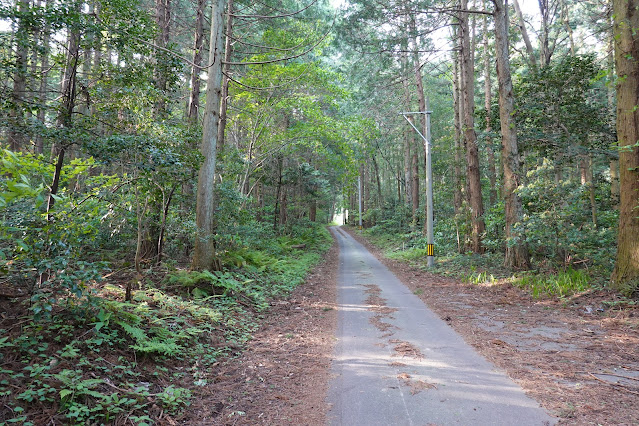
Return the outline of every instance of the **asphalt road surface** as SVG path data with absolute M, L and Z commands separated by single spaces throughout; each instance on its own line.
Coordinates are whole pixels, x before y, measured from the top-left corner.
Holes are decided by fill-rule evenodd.
M 515 425 L 553 425 L 557 420 L 550 416 L 502 371 L 483 358 L 405 286 L 365 248 L 339 227 L 330 228 L 338 240 L 340 251 L 340 267 L 338 279 L 338 300 L 339 310 L 337 340 L 332 369 L 333 376 L 328 396 L 331 407 L 328 416 L 329 425 Z

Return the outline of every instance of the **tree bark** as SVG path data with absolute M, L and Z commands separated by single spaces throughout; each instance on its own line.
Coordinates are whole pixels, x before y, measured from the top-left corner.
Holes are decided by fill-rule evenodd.
M 47 103 L 49 63 L 50 41 L 50 28 L 48 24 L 45 24 L 44 28 L 41 29 L 41 35 L 42 51 L 40 63 L 40 73 L 41 73 L 38 92 L 38 108 L 36 117 L 42 127 L 45 125 L 45 120 Z M 37 131 L 34 140 L 35 144 L 34 149 L 34 154 L 43 154 L 44 150 L 44 140 L 42 131 Z M 45 0 L 44 7 L 46 8 L 49 2 Z
M 416 227 L 418 222 L 419 202 L 420 202 L 419 191 L 419 171 L 418 156 L 417 152 L 413 152 L 411 163 L 412 167 L 412 182 L 411 186 L 412 192 L 412 206 L 413 218 L 412 220 Z
M 518 0 L 513 0 L 513 5 L 519 22 L 518 26 L 525 44 L 528 57 L 531 67 L 537 67 L 538 65 L 534 51 L 526 28 L 524 19 Z
M 380 175 L 378 165 L 374 155 L 371 157 L 375 173 L 377 188 L 378 195 L 377 204 L 377 208 L 381 209 L 382 205 L 382 192 Z
M 611 116 L 615 110 L 615 97 L 614 78 L 615 68 L 614 49 L 615 51 L 612 16 L 612 4 L 608 4 L 608 11 L 607 16 L 608 20 L 611 24 L 609 37 L 607 57 L 607 70 L 608 74 L 606 88 L 607 86 L 607 103 Z M 609 159 L 610 167 L 610 195 L 611 203 L 614 209 L 618 211 L 620 197 L 619 174 L 619 161 L 614 155 Z M 612 147 L 617 148 L 618 144 L 616 140 Z M 610 117 L 611 127 L 615 119 Z
M 515 226 L 523 217 L 521 202 L 516 192 L 520 179 L 520 169 L 516 128 L 513 116 L 514 112 L 514 99 L 508 51 L 507 10 L 503 0 L 492 0 L 494 5 L 496 57 L 499 94 L 500 121 L 502 137 L 502 164 L 504 173 L 503 190 L 505 201 L 505 231 L 506 241 L 505 264 L 510 267 L 523 268 L 528 269 L 530 266 L 528 249 L 524 236 L 516 231 Z
M 309 208 L 309 220 L 312 222 L 316 222 L 317 206 L 317 201 L 318 200 L 314 199 L 312 200 L 311 200 Z
M 191 72 L 190 86 L 191 88 L 187 110 L 187 119 L 190 125 L 197 123 L 198 119 L 200 103 L 201 83 L 200 75 L 201 71 L 202 53 L 204 38 L 204 9 L 206 4 L 206 0 L 197 0 L 194 45 L 194 49 Z
M 484 105 L 486 117 L 486 129 L 485 127 L 486 137 L 485 141 L 486 147 L 486 154 L 488 158 L 488 171 L 490 183 L 489 198 L 490 205 L 493 206 L 497 200 L 496 177 L 496 168 L 494 151 L 492 146 L 493 140 L 491 135 L 492 131 L 492 121 L 491 117 L 492 99 L 491 74 L 488 28 L 488 17 L 485 15 L 483 23 L 484 71 Z M 486 6 L 486 1 L 484 1 L 484 9 Z
M 420 60 L 416 21 L 414 16 L 410 16 L 410 35 L 412 42 L 412 50 L 414 71 L 419 110 L 423 114 L 419 114 L 421 130 L 422 135 L 427 136 L 427 122 L 425 113 L 427 109 L 426 98 L 424 91 L 422 74 Z M 419 193 L 417 187 L 417 191 L 413 190 L 412 194 L 418 196 L 412 202 L 413 210 L 419 207 Z M 424 220 L 423 229 L 423 234 L 426 235 L 427 231 L 427 220 Z M 426 209 L 429 202 L 424 202 L 424 217 L 427 217 Z M 422 141 L 422 146 L 425 154 L 426 150 L 426 141 Z M 416 211 L 413 211 L 413 218 L 414 222 L 417 217 Z M 418 177 L 418 171 L 416 175 L 417 181 L 415 184 L 418 188 L 419 184 Z M 418 167 L 414 158 L 415 164 L 412 168 Z M 426 155 L 423 156 L 426 160 Z
M 203 135 L 201 149 L 204 161 L 199 170 L 196 209 L 196 216 L 197 234 L 195 243 L 193 265 L 195 269 L 203 270 L 219 268 L 215 252 L 215 173 L 217 140 L 221 94 L 222 70 L 223 32 L 223 14 L 226 0 L 213 0 L 211 8 L 211 26 L 209 60 L 213 64 L 209 67 L 206 94 L 206 101 L 203 119 Z
M 415 131 L 410 125 L 406 125 L 404 129 L 403 148 L 404 182 L 405 195 L 407 204 L 412 204 L 411 202 L 413 193 L 411 189 L 412 180 L 411 157 L 411 147 L 414 142 Z M 407 42 L 402 42 L 401 65 L 404 77 L 402 81 L 402 84 L 404 92 L 404 111 L 411 111 L 411 97 L 409 77 L 408 57 L 407 54 L 408 49 Z M 414 121 L 413 116 L 408 116 L 407 119 L 412 122 Z M 408 39 L 408 28 L 406 28 L 407 37 Z
M 617 134 L 619 142 L 620 186 L 620 202 L 617 255 L 615 268 L 612 276 L 614 287 L 630 295 L 639 291 L 639 216 L 636 211 L 639 204 L 639 147 L 635 144 L 639 138 L 639 110 L 637 106 L 639 98 L 639 31 L 639 0 L 613 0 L 613 6 L 615 49 L 615 63 L 618 77 L 617 90 Z
M 459 58 L 458 49 L 453 49 L 453 79 L 452 83 L 453 87 L 454 125 L 454 166 L 453 170 L 454 192 L 454 210 L 456 216 L 459 213 L 462 206 L 462 193 L 461 148 L 461 120 L 462 112 L 460 91 L 459 64 Z M 457 48 L 457 31 L 454 29 L 453 37 Z
M 21 17 L 18 25 L 18 29 L 15 35 L 16 39 L 15 64 L 15 71 L 13 75 L 12 107 L 9 114 L 11 121 L 10 129 L 8 136 L 9 148 L 13 151 L 18 151 L 24 149 L 26 139 L 25 134 L 26 131 L 24 119 L 24 98 L 26 93 L 27 73 L 28 39 L 29 33 L 24 17 Z M 18 12 L 26 15 L 30 5 L 28 0 L 17 0 Z
M 472 241 L 472 250 L 476 253 L 484 252 L 481 241 L 485 228 L 483 216 L 484 212 L 481 185 L 477 139 L 474 127 L 474 61 L 471 53 L 470 30 L 467 12 L 462 12 L 460 18 L 461 52 L 461 91 L 464 110 L 463 125 L 463 132 L 466 149 L 467 175 L 471 213 Z M 467 0 L 461 0 L 462 11 L 467 9 Z
M 158 49 L 156 52 L 155 77 L 155 81 L 159 94 L 155 107 L 155 114 L 162 118 L 166 116 L 166 92 L 168 88 L 168 66 L 164 58 L 165 52 Z M 167 48 L 169 43 L 170 31 L 171 7 L 170 0 L 156 0 L 156 21 L 159 31 L 156 40 L 156 44 L 161 48 Z
M 230 64 L 232 53 L 233 18 L 233 12 L 234 0 L 228 0 L 226 26 L 226 37 L 224 55 L 221 107 L 220 116 L 220 124 L 218 130 L 218 151 L 222 151 L 225 143 L 225 130 L 227 122 L 227 112 L 229 96 L 229 84 L 230 80 L 229 76 L 230 72 Z

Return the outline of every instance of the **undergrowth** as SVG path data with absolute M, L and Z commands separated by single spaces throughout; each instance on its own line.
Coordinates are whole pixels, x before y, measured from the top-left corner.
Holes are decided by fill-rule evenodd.
M 300 230 L 294 230 L 253 249 L 239 243 L 221 255 L 225 270 L 216 272 L 179 270 L 161 274 L 153 270 L 137 281 L 139 286 L 130 302 L 125 302 L 122 281 L 108 280 L 95 284 L 85 303 L 54 304 L 50 316 L 41 319 L 25 316 L 12 322 L 2 321 L 0 332 L 0 424 L 38 425 L 43 424 L 122 424 L 153 425 L 160 416 L 177 420 L 190 402 L 194 390 L 209 383 L 215 375 L 214 365 L 220 358 L 237 355 L 259 325 L 260 318 L 274 299 L 284 297 L 304 280 L 307 272 L 317 263 L 332 241 L 327 229 L 312 225 Z M 23 312 L 28 312 L 28 299 L 24 299 Z
M 550 269 L 540 269 L 532 271 L 513 271 L 504 267 L 503 254 L 487 252 L 483 254 L 463 253 L 448 253 L 437 256 L 435 266 L 428 271 L 436 274 L 456 278 L 470 284 L 504 284 L 508 283 L 529 292 L 535 298 L 548 297 L 563 298 L 601 286 L 602 277 L 594 275 L 587 270 L 569 267 Z M 364 231 L 364 235 L 374 244 L 384 250 L 387 257 L 407 262 L 416 267 L 426 269 L 427 254 L 424 239 L 418 234 L 412 233 L 404 234 L 379 232 L 373 229 Z

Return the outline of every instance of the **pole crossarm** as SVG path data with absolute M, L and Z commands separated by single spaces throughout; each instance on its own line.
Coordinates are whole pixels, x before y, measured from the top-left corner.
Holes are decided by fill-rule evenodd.
M 407 115 L 414 114 L 425 114 L 429 115 L 432 114 L 432 111 L 418 111 L 416 112 L 400 112 L 399 115 L 402 115 L 411 126 L 420 136 L 424 141 L 429 142 L 428 140 L 416 126 L 408 119 Z

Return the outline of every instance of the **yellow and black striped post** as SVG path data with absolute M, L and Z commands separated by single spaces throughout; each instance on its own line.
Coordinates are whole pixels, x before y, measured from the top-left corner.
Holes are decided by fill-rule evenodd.
M 427 244 L 427 256 L 434 256 L 434 244 Z

